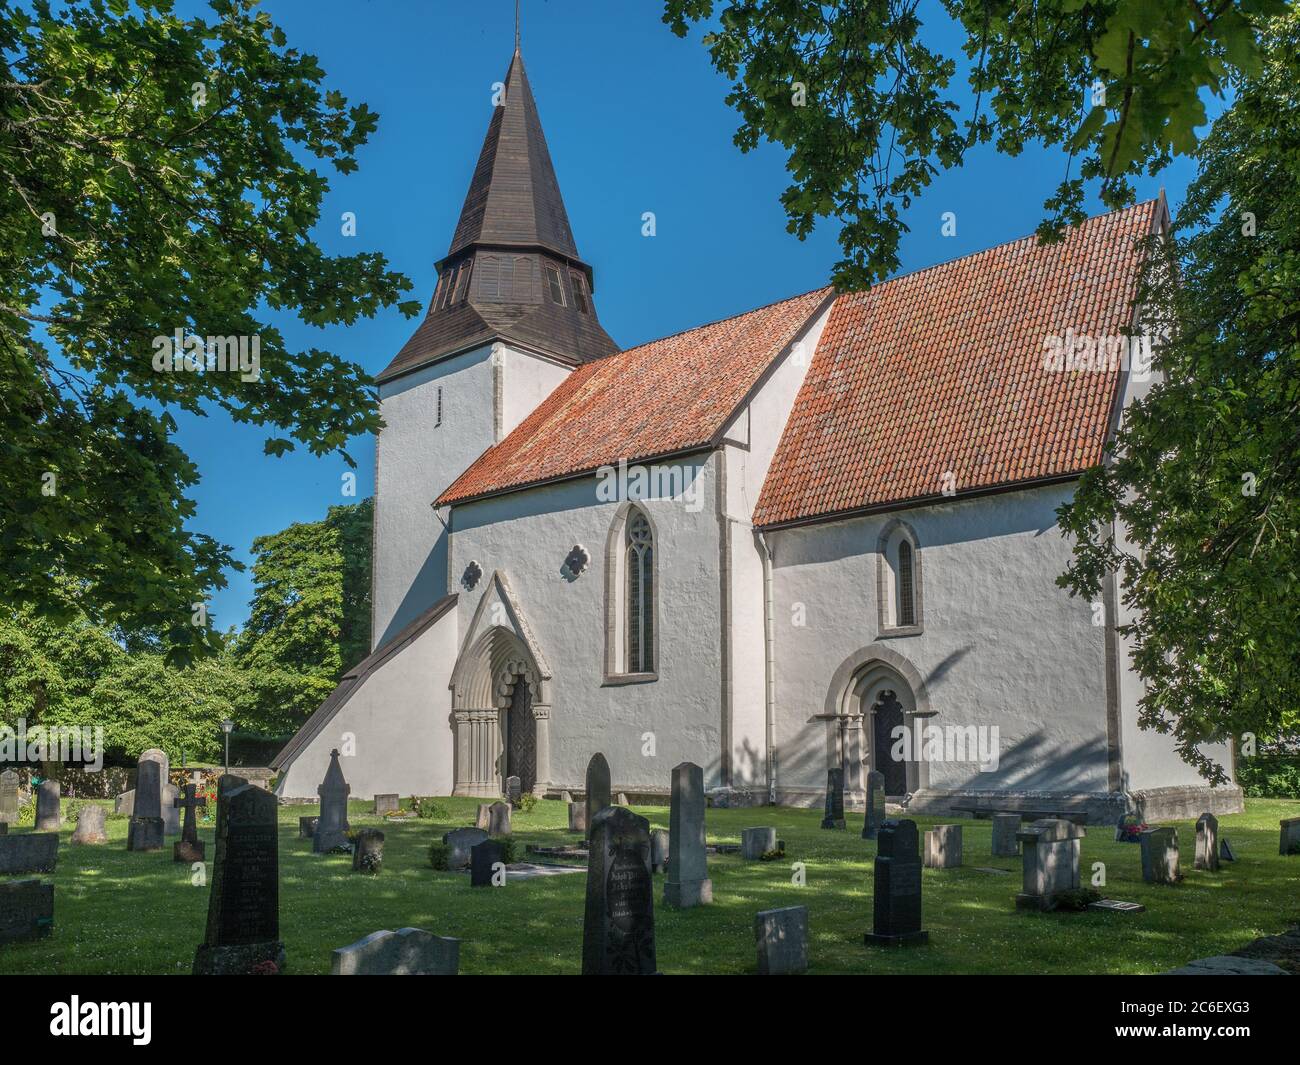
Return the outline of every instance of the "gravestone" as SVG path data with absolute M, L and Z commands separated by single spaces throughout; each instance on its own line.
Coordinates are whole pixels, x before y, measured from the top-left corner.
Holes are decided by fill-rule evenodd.
M 787 975 L 804 973 L 807 967 L 808 913 L 806 906 L 796 906 L 758 912 L 755 919 L 755 935 L 757 947 L 757 970 L 760 975 Z
M 619 806 L 603 808 L 591 822 L 583 944 L 583 975 L 654 975 L 657 970 L 649 831 L 649 821 Z
M 917 945 L 928 943 L 928 932 L 922 929 L 922 881 L 917 826 L 913 820 L 885 821 L 879 833 L 877 853 L 874 864 L 873 929 L 863 937 L 867 945 L 897 946 Z
M 1293 855 L 1300 854 L 1300 817 L 1280 820 L 1279 855 Z
M 7 835 L 9 827 L 9 823 L 7 822 L 0 821 L 0 836 Z
M 0 874 L 6 875 L 53 872 L 57 864 L 59 841 L 58 833 L 33 833 L 0 836 Z
M 0 771 L 0 823 L 13 823 L 17 821 L 19 806 L 19 778 L 17 773 L 11 770 Z
M 665 858 L 668 862 L 663 901 L 674 908 L 686 908 L 713 903 L 712 884 L 708 876 L 705 825 L 706 805 L 702 767 L 685 761 L 674 768 L 671 777 L 670 826 L 668 846 Z
M 1088 911 L 1118 913 L 1128 915 L 1134 915 L 1145 912 L 1146 907 L 1136 902 L 1110 899 L 1099 899 L 1088 904 Z
M 347 805 L 350 787 L 344 778 L 339 761 L 339 753 L 336 749 L 331 751 L 331 761 L 324 778 L 318 789 L 320 804 L 317 827 L 313 839 L 313 853 L 325 853 L 340 848 L 347 847 L 349 843 L 347 835 L 349 828 Z
M 572 792 L 568 790 L 564 790 L 561 794 L 560 801 L 566 804 L 570 804 L 574 802 Z
M 135 789 L 131 789 L 116 796 L 114 803 L 114 813 L 124 815 L 128 817 L 132 816 L 134 812 Z
M 206 807 L 206 799 L 196 797 L 196 784 L 190 783 L 184 786 L 184 797 L 173 800 L 177 810 L 184 809 L 184 822 L 180 840 L 173 845 L 173 860 L 177 862 L 192 863 L 205 861 L 206 844 L 198 838 L 196 809 Z
M 0 945 L 38 940 L 51 934 L 54 917 L 54 884 L 37 879 L 20 880 L 0 882 Z
M 885 779 L 883 773 L 873 770 L 866 773 L 865 786 L 866 797 L 862 839 L 877 840 L 879 831 L 886 818 Z
M 652 873 L 663 874 L 667 872 L 668 858 L 670 851 L 670 835 L 668 830 L 656 829 L 651 832 L 651 857 Z
M 134 810 L 128 826 L 127 849 L 134 852 L 147 852 L 161 849 L 164 841 L 164 823 L 161 812 L 161 790 L 160 765 L 158 761 L 141 756 L 137 770 L 137 785 L 135 792 Z
M 963 857 L 962 836 L 962 825 L 938 825 L 925 833 L 925 866 L 929 868 L 942 869 L 959 868 L 962 864 Z
M 70 840 L 74 844 L 85 845 L 102 844 L 107 842 L 106 825 L 106 809 L 96 804 L 86 804 L 78 811 L 77 825 Z
M 366 828 L 358 831 L 354 839 L 352 868 L 354 872 L 363 872 L 377 875 L 382 869 L 385 834 L 377 829 Z
M 845 829 L 844 804 L 844 777 L 842 767 L 827 770 L 827 784 L 823 819 L 820 828 L 825 829 Z
M 570 832 L 586 833 L 587 823 L 587 804 L 570 801 L 568 805 L 568 826 Z
M 1182 880 L 1177 829 L 1172 827 L 1164 827 L 1145 830 L 1140 836 L 1142 874 L 1144 882 L 1156 884 L 1176 884 Z
M 504 863 L 504 851 L 502 845 L 493 839 L 488 839 L 474 845 L 471 849 L 470 866 L 472 887 L 491 887 L 495 864 Z
M 374 815 L 381 816 L 398 812 L 400 808 L 400 799 L 398 794 L 375 794 L 373 799 L 374 803 Z
M 169 783 L 164 783 L 161 792 L 162 813 L 164 824 L 164 835 L 180 835 L 181 829 L 181 810 L 175 805 L 181 793 L 177 786 Z
M 1080 889 L 1080 860 L 1081 840 L 1087 832 L 1083 827 L 1067 819 L 1039 819 L 1020 831 L 1017 838 L 1023 846 L 1022 861 L 1022 890 L 1015 899 L 1017 909 L 1050 910 L 1055 908 L 1062 893 Z
M 611 781 L 610 770 L 604 755 L 598 752 L 590 759 L 586 772 L 585 785 L 586 791 L 585 796 L 587 835 L 589 839 L 595 815 L 610 806 Z
M 777 850 L 776 827 L 757 827 L 742 830 L 741 843 L 741 855 L 744 860 L 761 860 L 763 855 Z
M 481 803 L 477 805 L 475 827 L 487 831 L 489 827 L 491 815 L 490 811 L 491 803 Z
M 1221 861 L 1232 862 L 1236 862 L 1236 857 L 1227 837 L 1221 837 L 1220 850 L 1220 857 Z
M 1020 825 L 1020 815 L 1013 813 L 994 813 L 992 817 L 992 846 L 991 853 L 993 857 L 1017 857 L 1020 853 L 1020 846 L 1018 836 Z
M 194 975 L 226 975 L 283 972 L 285 962 L 284 944 L 279 940 L 278 903 L 278 860 L 277 799 L 273 794 L 230 774 L 219 778 L 215 852 L 205 942 L 195 951 Z
M 497 837 L 508 836 L 512 834 L 511 823 L 511 806 L 506 802 L 499 801 L 490 804 L 488 811 L 488 821 L 487 830 L 490 836 Z
M 45 780 L 39 785 L 37 796 L 35 832 L 57 832 L 61 826 L 62 820 L 60 810 L 60 784 L 52 780 Z
M 299 839 L 308 840 L 313 839 L 319 820 L 319 816 L 299 816 Z
M 443 835 L 443 843 L 448 846 L 447 867 L 449 871 L 458 871 L 470 865 L 472 847 L 488 839 L 487 831 L 476 828 L 459 828 Z
M 626 793 L 620 792 L 617 797 L 616 805 L 624 806 L 626 809 L 630 804 Z
M 331 975 L 457 975 L 459 962 L 459 939 L 437 936 L 416 928 L 403 928 L 395 932 L 385 930 L 373 933 L 355 943 L 332 951 Z
M 1210 812 L 1204 812 L 1196 823 L 1196 840 L 1194 860 L 1194 869 L 1215 872 L 1219 871 L 1219 854 L 1218 819 Z
M 522 794 L 522 790 L 521 779 L 517 776 L 513 775 L 505 778 L 504 785 L 504 795 L 508 803 L 513 807 L 518 807 Z

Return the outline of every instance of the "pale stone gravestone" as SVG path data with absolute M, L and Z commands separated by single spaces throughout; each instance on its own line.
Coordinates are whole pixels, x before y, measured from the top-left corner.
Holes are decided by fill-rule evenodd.
M 205 942 L 195 951 L 194 975 L 236 975 L 258 971 L 283 972 L 285 960 L 284 944 L 279 940 L 278 903 L 278 860 L 277 799 L 273 794 L 230 774 L 219 780 L 215 857 L 212 875 Z
M 1055 908 L 1062 893 L 1079 890 L 1081 840 L 1086 833 L 1084 827 L 1068 820 L 1047 818 L 1035 821 L 1017 834 L 1022 846 L 1022 890 L 1015 899 L 1017 909 L 1050 910 Z
M 520 777 L 513 775 L 505 778 L 504 785 L 504 795 L 508 803 L 513 807 L 518 806 L 522 795 L 522 787 Z
M 133 813 L 128 826 L 127 849 L 134 852 L 147 852 L 161 849 L 164 841 L 164 822 L 162 818 L 160 764 L 156 761 L 142 756 L 137 768 L 137 783 Z
M 0 772 L 0 823 L 13 823 L 17 821 L 19 806 L 19 778 L 17 773 L 11 770 Z
M 319 816 L 299 816 L 299 839 L 310 840 L 314 838 L 315 833 L 319 820 Z
M 373 799 L 374 803 L 374 815 L 381 816 L 398 812 L 400 808 L 400 798 L 398 794 L 375 794 Z
M 779 975 L 802 974 L 807 970 L 808 914 L 806 906 L 796 906 L 759 912 L 755 919 L 755 935 L 757 947 L 757 967 L 759 975 Z
M 175 785 L 168 783 L 164 783 L 161 790 L 161 801 L 165 835 L 172 836 L 179 835 L 181 831 L 181 809 L 176 805 L 180 794 L 179 788 Z
M 487 830 L 490 836 L 497 837 L 508 836 L 512 834 L 511 823 L 511 807 L 508 803 L 499 801 L 490 804 Z
M 611 782 L 610 769 L 604 755 L 598 752 L 590 759 L 586 772 L 585 784 L 586 792 L 585 796 L 587 835 L 589 839 L 595 816 L 602 810 L 610 806 Z
M 1218 820 L 1212 813 L 1207 812 L 1201 815 L 1196 824 L 1196 840 L 1194 860 L 1194 869 L 1215 872 L 1219 870 Z
M 962 836 L 962 825 L 938 825 L 925 833 L 925 866 L 929 868 L 942 869 L 959 868 L 962 864 L 963 857 Z
M 487 803 L 480 803 L 477 807 L 475 827 L 485 831 L 489 829 L 491 818 L 491 804 Z
M 618 806 L 602 809 L 592 820 L 583 939 L 583 975 L 652 975 L 657 972 L 652 877 L 650 865 L 649 823 L 646 819 Z
M 862 832 L 862 839 L 874 840 L 878 838 L 878 833 L 886 818 L 885 782 L 883 773 L 876 771 L 870 771 L 866 774 L 865 785 L 866 795 L 864 821 Z
M 60 784 L 52 780 L 45 780 L 39 786 L 37 793 L 35 832 L 58 832 L 62 822 L 60 810 Z
M 586 804 L 569 801 L 568 806 L 568 826 L 570 832 L 586 833 L 587 823 L 586 817 L 587 811 Z
M 776 827 L 756 827 L 742 830 L 741 841 L 741 855 L 744 860 L 760 860 L 764 855 L 777 849 Z
M 1300 854 L 1300 817 L 1280 820 L 1279 855 L 1291 855 Z
M 898 946 L 916 945 L 928 943 L 928 931 L 922 930 L 922 866 L 918 848 L 918 832 L 914 820 L 886 821 L 881 828 L 874 866 L 873 929 L 863 937 L 867 945 Z
M 1171 826 L 1143 831 L 1140 838 L 1142 874 L 1144 882 L 1156 884 L 1177 884 L 1182 878 L 1177 830 Z
M 385 834 L 377 829 L 365 828 L 357 832 L 354 843 L 352 868 L 354 872 L 363 872 L 377 875 L 382 869 Z
M 844 804 L 844 776 L 841 767 L 827 770 L 827 785 L 825 799 L 824 815 L 820 828 L 825 829 L 845 829 Z
M 346 783 L 339 761 L 339 753 L 337 749 L 331 751 L 331 761 L 318 791 L 320 802 L 320 812 L 313 842 L 313 853 L 326 853 L 349 845 L 348 835 L 349 827 L 347 805 L 351 787 Z
M 448 846 L 447 865 L 449 871 L 458 871 L 470 865 L 472 848 L 478 844 L 488 839 L 487 831 L 477 828 L 459 828 L 443 835 L 443 843 Z
M 1013 813 L 994 813 L 992 817 L 992 846 L 991 853 L 993 857 L 1016 857 L 1020 855 L 1020 845 L 1017 837 L 1020 829 L 1020 815 Z
M 38 940 L 51 934 L 54 918 L 54 884 L 36 879 L 19 880 L 0 882 L 0 945 Z
M 504 862 L 504 851 L 502 845 L 494 840 L 488 839 L 474 845 L 471 849 L 470 869 L 471 871 L 471 887 L 491 887 L 495 865 Z
M 620 792 L 617 797 L 616 805 L 622 806 L 626 808 L 630 805 L 627 795 L 628 794 Z
M 713 903 L 712 884 L 708 876 L 705 823 L 706 804 L 702 768 L 690 762 L 684 762 L 673 768 L 671 782 L 669 842 L 665 858 L 668 862 L 667 876 L 664 887 L 664 903 L 677 908 L 686 908 Z
M 570 804 L 574 802 L 572 792 L 568 790 L 564 790 L 561 795 L 560 801 L 566 804 Z
M 16 874 L 53 872 L 57 864 L 59 840 L 58 833 L 33 833 L 0 836 L 0 874 L 12 875 Z
M 106 825 L 106 811 L 104 807 L 94 804 L 88 804 L 81 807 L 78 813 L 77 824 L 71 838 L 72 844 L 102 844 L 107 842 Z
M 670 836 L 668 830 L 656 829 L 651 832 L 651 855 L 652 873 L 663 874 L 667 872 L 668 860 L 670 849 Z
M 124 815 L 128 817 L 132 816 L 134 812 L 135 789 L 131 789 L 116 796 L 114 806 L 114 813 Z
M 206 799 L 196 796 L 197 789 L 195 784 L 190 783 L 184 786 L 184 797 L 173 800 L 178 810 L 184 809 L 184 822 L 180 840 L 173 844 L 173 858 L 175 862 L 192 863 L 205 861 L 206 844 L 198 838 L 196 809 L 206 807 Z
M 437 936 L 417 928 L 403 928 L 395 932 L 387 930 L 376 932 L 355 943 L 332 951 L 331 975 L 457 975 L 459 962 L 459 939 Z

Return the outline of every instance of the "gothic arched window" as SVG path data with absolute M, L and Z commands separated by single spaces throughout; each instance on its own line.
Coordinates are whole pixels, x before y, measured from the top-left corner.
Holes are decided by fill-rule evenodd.
M 897 622 L 899 626 L 910 626 L 915 624 L 914 577 L 913 566 L 913 548 L 907 540 L 900 540 L 897 549 Z
M 922 550 L 912 526 L 900 520 L 892 520 L 882 529 L 878 544 L 878 579 L 879 631 L 882 636 L 918 636 L 923 630 L 923 593 Z
M 633 511 L 627 520 L 625 539 L 626 603 L 626 670 L 630 673 L 650 673 L 654 671 L 654 553 L 653 535 L 648 519 L 639 511 Z

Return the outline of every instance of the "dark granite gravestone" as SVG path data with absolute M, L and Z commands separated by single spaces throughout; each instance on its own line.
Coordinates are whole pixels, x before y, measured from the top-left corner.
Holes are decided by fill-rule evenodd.
M 804 973 L 807 968 L 808 914 L 806 906 L 797 906 L 763 911 L 757 914 L 755 920 L 755 934 L 758 956 L 757 967 L 759 975 L 786 975 Z
M 331 761 L 322 783 L 317 789 L 320 800 L 320 814 L 313 841 L 313 853 L 325 853 L 338 848 L 347 847 L 349 842 L 347 836 L 349 828 L 347 804 L 351 788 L 345 781 L 339 761 L 339 753 L 336 749 L 331 751 Z
M 708 876 L 705 822 L 705 796 L 702 768 L 692 763 L 684 761 L 673 769 L 671 778 L 670 823 L 667 877 L 664 886 L 664 903 L 676 908 L 687 908 L 712 903 L 712 883 Z
M 37 793 L 35 832 L 57 832 L 61 826 L 62 820 L 60 810 L 60 784 L 52 780 L 45 780 L 39 786 Z
M 657 972 L 649 830 L 648 820 L 620 807 L 609 807 L 596 814 L 590 825 L 590 843 L 583 945 L 583 975 L 652 975 Z
M 9 826 L 8 822 L 0 821 L 0 836 L 7 835 Z
M 668 830 L 656 829 L 651 832 L 651 858 L 652 872 L 656 874 L 665 874 L 668 866 L 668 858 L 670 851 L 670 834 Z
M 876 839 L 886 817 L 885 810 L 884 774 L 877 771 L 870 771 L 866 774 L 865 787 L 866 800 L 862 838 L 872 840 Z
M 992 829 L 992 838 L 991 853 L 993 857 L 1018 857 L 1020 853 L 1020 844 L 1018 838 L 1021 818 L 1017 813 L 995 813 L 991 815 Z
M 400 799 L 398 794 L 391 793 L 375 794 L 373 798 L 374 806 L 373 812 L 377 816 L 382 816 L 392 813 L 397 813 L 400 809 Z
M 913 820 L 885 821 L 881 828 L 874 868 L 873 930 L 865 935 L 864 943 L 889 946 L 924 944 L 928 942 L 928 932 L 922 929 L 922 880 L 917 827 Z
M 38 940 L 51 934 L 54 917 L 54 884 L 36 879 L 19 880 L 0 882 L 0 945 Z
M 19 778 L 17 773 L 11 770 L 0 771 L 0 823 L 13 823 L 17 821 L 19 806 Z
M 522 794 L 522 786 L 520 777 L 513 775 L 506 777 L 504 784 L 504 795 L 508 803 L 513 807 L 518 807 Z
M 77 824 L 71 838 L 72 844 L 85 845 L 102 844 L 107 842 L 106 825 L 106 809 L 96 804 L 86 804 L 78 811 Z
M 285 960 L 284 944 L 279 941 L 278 906 L 278 858 L 277 799 L 273 794 L 230 774 L 219 778 L 216 841 L 205 942 L 195 952 L 194 975 L 226 975 L 283 972 Z
M 206 799 L 196 797 L 197 788 L 192 782 L 184 786 L 184 797 L 174 800 L 176 807 L 184 810 L 184 822 L 180 840 L 175 843 L 173 849 L 173 857 L 175 862 L 195 863 L 205 861 L 206 844 L 198 838 L 196 812 L 196 808 L 206 808 Z
M 53 872 L 57 863 L 59 840 L 59 833 L 24 833 L 0 837 L 0 874 L 7 875 L 38 872 Z
M 586 812 L 586 838 L 590 839 L 593 821 L 597 813 L 611 805 L 611 778 L 609 766 L 603 754 L 598 752 L 590 759 L 586 772 L 585 784 L 586 790 L 585 798 Z
M 1218 832 L 1219 824 L 1217 818 L 1210 812 L 1204 812 L 1196 823 L 1196 841 L 1194 859 L 1194 869 L 1212 872 L 1218 872 L 1220 853 Z
M 161 814 L 161 793 L 160 766 L 158 761 L 141 756 L 137 770 L 137 786 L 135 790 L 134 812 L 129 822 L 127 845 L 128 850 L 136 852 L 154 851 L 162 848 L 164 840 L 164 823 Z
M 471 887 L 492 886 L 494 866 L 504 862 L 504 853 L 502 845 L 494 840 L 487 839 L 471 847 L 470 869 L 471 873 Z
M 381 871 L 383 862 L 383 847 L 386 835 L 381 831 L 367 828 L 358 831 L 353 842 L 353 871 L 377 874 Z
M 1236 862 L 1236 856 L 1229 842 L 1228 837 L 1221 837 L 1220 848 L 1220 857 L 1221 861 L 1232 862 Z
M 457 975 L 460 939 L 436 936 L 418 928 L 403 928 L 395 932 L 387 930 L 376 932 L 355 943 L 332 951 L 331 975 Z
M 1284 856 L 1300 854 L 1300 817 L 1280 819 L 1279 824 L 1280 831 L 1279 838 L 1279 854 Z
M 442 841 L 448 847 L 447 864 L 448 871 L 460 871 L 470 865 L 472 848 L 478 844 L 488 839 L 487 831 L 477 828 L 467 828 L 452 830 L 443 836 Z
M 827 770 L 827 784 L 825 802 L 824 816 L 820 827 L 824 829 L 845 829 L 844 804 L 844 776 L 842 767 Z
M 299 839 L 306 840 L 310 840 L 314 838 L 315 833 L 319 820 L 319 816 L 299 816 Z

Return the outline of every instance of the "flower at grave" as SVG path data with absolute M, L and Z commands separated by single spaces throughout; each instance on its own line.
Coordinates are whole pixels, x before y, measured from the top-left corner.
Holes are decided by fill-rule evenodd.
M 269 959 L 260 962 L 253 966 L 251 970 L 251 975 L 277 975 L 279 972 L 278 966 L 275 961 Z

